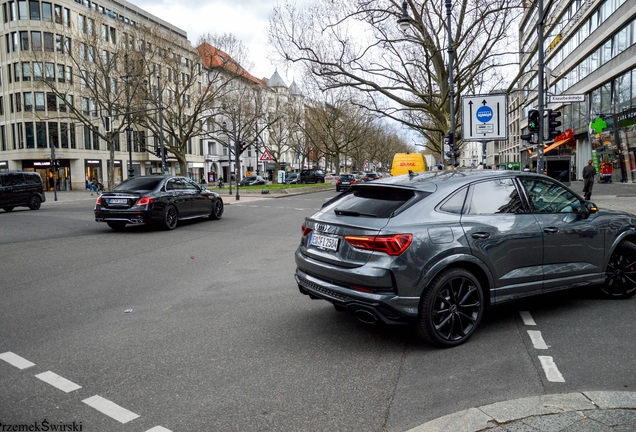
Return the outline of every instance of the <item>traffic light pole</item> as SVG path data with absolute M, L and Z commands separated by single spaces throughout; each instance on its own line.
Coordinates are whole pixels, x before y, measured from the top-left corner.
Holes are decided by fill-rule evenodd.
M 543 117 L 545 104 L 544 101 L 544 71 L 545 67 L 544 62 L 544 7 L 543 0 L 538 0 L 538 21 L 537 25 L 538 39 L 537 52 L 538 50 L 538 110 L 540 115 L 540 119 L 538 127 L 537 152 L 537 172 L 544 175 L 546 171 L 544 153 L 544 126 Z

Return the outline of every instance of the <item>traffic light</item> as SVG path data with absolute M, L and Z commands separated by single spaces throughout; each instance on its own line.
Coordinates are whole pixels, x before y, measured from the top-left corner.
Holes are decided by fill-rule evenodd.
M 158 146 L 157 146 L 154 153 L 157 158 L 160 158 L 161 156 L 161 148 Z
M 243 153 L 245 151 L 246 147 L 246 143 L 242 141 L 239 141 L 238 144 L 238 153 L 239 155 Z
M 563 114 L 559 111 L 548 110 L 548 139 L 553 139 L 562 133 L 562 131 L 555 128 L 561 126 L 561 122 L 557 120 Z
M 164 146 L 163 151 L 163 162 L 166 163 L 167 163 L 168 155 L 168 151 L 167 147 Z
M 532 133 L 528 134 L 525 134 L 520 136 L 521 139 L 530 143 L 530 144 L 534 144 L 534 134 Z
M 538 110 L 533 109 L 528 111 L 528 128 L 530 132 L 539 132 L 540 128 L 541 115 Z

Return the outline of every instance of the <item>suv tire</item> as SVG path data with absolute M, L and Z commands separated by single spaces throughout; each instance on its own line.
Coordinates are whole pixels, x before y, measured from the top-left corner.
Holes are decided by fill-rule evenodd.
M 35 195 L 33 195 L 29 200 L 29 201 L 28 205 L 31 210 L 36 210 L 40 209 L 41 203 L 42 202 L 39 196 Z

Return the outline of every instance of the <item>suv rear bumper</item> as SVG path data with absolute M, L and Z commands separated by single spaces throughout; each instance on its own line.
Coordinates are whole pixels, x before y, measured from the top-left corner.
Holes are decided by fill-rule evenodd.
M 337 310 L 347 310 L 363 322 L 370 323 L 380 321 L 386 324 L 402 324 L 411 323 L 416 320 L 418 313 L 419 298 L 398 297 L 393 293 L 382 294 L 361 292 L 334 284 L 308 274 L 299 268 L 296 268 L 295 278 L 301 293 L 309 296 L 313 299 L 322 299 L 333 303 Z

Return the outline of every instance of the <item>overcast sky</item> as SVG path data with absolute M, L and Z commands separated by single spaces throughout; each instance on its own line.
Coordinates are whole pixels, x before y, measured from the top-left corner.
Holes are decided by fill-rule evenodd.
M 128 0 L 133 4 L 173 25 L 186 31 L 189 39 L 194 46 L 201 35 L 209 33 L 221 35 L 227 33 L 232 33 L 248 47 L 254 68 L 248 71 L 257 78 L 270 77 L 277 70 L 268 59 L 267 37 L 266 33 L 270 14 L 277 0 Z M 283 76 L 286 84 L 290 85 L 287 77 Z

